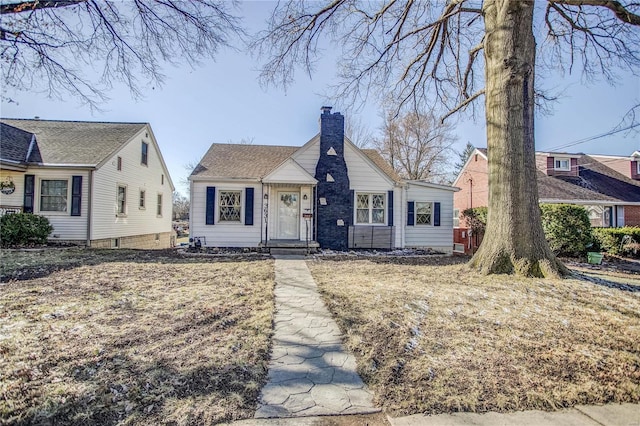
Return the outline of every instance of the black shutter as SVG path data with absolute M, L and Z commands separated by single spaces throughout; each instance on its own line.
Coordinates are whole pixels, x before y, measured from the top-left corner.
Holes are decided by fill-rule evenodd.
M 413 200 L 408 202 L 407 215 L 407 226 L 414 226 L 415 222 L 414 204 Z
M 441 226 L 441 213 L 440 215 L 441 209 L 441 203 L 439 202 L 435 202 L 434 205 L 434 226 Z
M 394 192 L 395 191 L 392 190 L 388 191 L 388 226 L 393 226 L 394 219 L 393 202 L 393 198 Z
M 247 187 L 245 190 L 245 225 L 253 225 L 254 209 L 254 188 Z
M 206 225 L 214 225 L 215 209 L 215 187 L 206 187 Z
M 34 199 L 35 179 L 35 175 L 25 175 L 25 183 L 23 203 L 23 209 L 25 213 L 33 213 L 34 207 Z
M 81 207 L 82 185 L 82 176 L 72 176 L 72 195 L 71 212 L 71 216 L 81 216 Z

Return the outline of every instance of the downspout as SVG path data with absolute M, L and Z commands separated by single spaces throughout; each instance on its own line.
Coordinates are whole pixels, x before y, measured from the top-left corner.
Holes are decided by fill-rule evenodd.
M 401 239 L 402 249 L 406 248 L 406 226 L 404 222 L 406 220 L 407 214 L 406 210 L 408 196 L 405 194 L 408 193 L 408 185 L 405 184 L 404 191 L 400 191 L 401 193 L 401 208 L 402 216 L 400 219 L 400 223 L 402 224 L 401 235 Z
M 266 246 L 266 239 L 267 238 L 263 239 L 264 233 L 264 183 L 261 179 L 261 196 L 260 194 L 261 200 L 261 210 L 260 214 L 261 218 L 261 240 L 264 246 L 265 244 Z
M 92 196 L 93 180 L 94 170 L 89 170 L 88 187 L 88 193 L 87 216 L 87 229 L 86 246 L 89 247 L 91 246 L 92 228 L 91 226 L 92 222 L 92 202 L 93 198 Z

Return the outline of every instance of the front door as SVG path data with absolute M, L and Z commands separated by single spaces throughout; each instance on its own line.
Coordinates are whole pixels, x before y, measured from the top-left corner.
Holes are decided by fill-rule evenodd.
M 299 192 L 278 192 L 278 203 L 277 226 L 277 239 L 299 239 Z

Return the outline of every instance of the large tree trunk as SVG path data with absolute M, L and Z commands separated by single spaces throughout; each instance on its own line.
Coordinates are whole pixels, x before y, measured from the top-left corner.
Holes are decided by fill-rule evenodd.
M 542 229 L 536 177 L 534 135 L 534 87 L 535 41 L 532 28 L 534 0 L 485 0 L 483 6 L 485 25 L 485 90 L 489 179 L 488 210 L 487 226 L 484 239 L 478 251 L 469 264 L 485 273 L 514 273 L 527 276 L 555 276 L 567 274 L 567 270 L 555 257 L 549 248 Z

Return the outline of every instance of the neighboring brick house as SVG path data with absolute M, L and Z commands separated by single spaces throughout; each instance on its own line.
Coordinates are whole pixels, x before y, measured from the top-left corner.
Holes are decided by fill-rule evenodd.
M 582 205 L 588 210 L 592 226 L 608 227 L 631 226 L 640 226 L 640 153 L 636 152 L 629 157 L 592 155 L 549 152 L 536 152 L 537 182 L 540 203 L 564 203 Z M 488 166 L 486 149 L 477 148 L 472 154 L 452 185 L 459 187 L 460 191 L 454 194 L 454 214 L 457 218 L 463 210 L 473 207 L 488 206 Z M 461 221 L 456 228 L 464 228 L 465 224 Z
M 320 133 L 302 146 L 274 146 L 231 144 L 213 144 L 190 176 L 191 207 L 190 228 L 192 238 L 204 246 L 217 247 L 251 247 L 282 248 L 316 247 L 344 250 L 351 248 L 397 248 L 410 247 L 431 248 L 445 252 L 452 252 L 453 206 L 453 187 L 423 182 L 402 180 L 375 150 L 357 148 L 344 134 L 344 117 L 339 113 L 331 113 L 331 107 L 323 107 L 320 117 Z
M 15 119 L 0 119 L 0 215 L 20 211 L 46 216 L 54 228 L 49 241 L 88 245 L 103 248 L 165 248 L 171 246 L 173 233 L 171 223 L 173 184 L 149 123 L 116 123 Z

